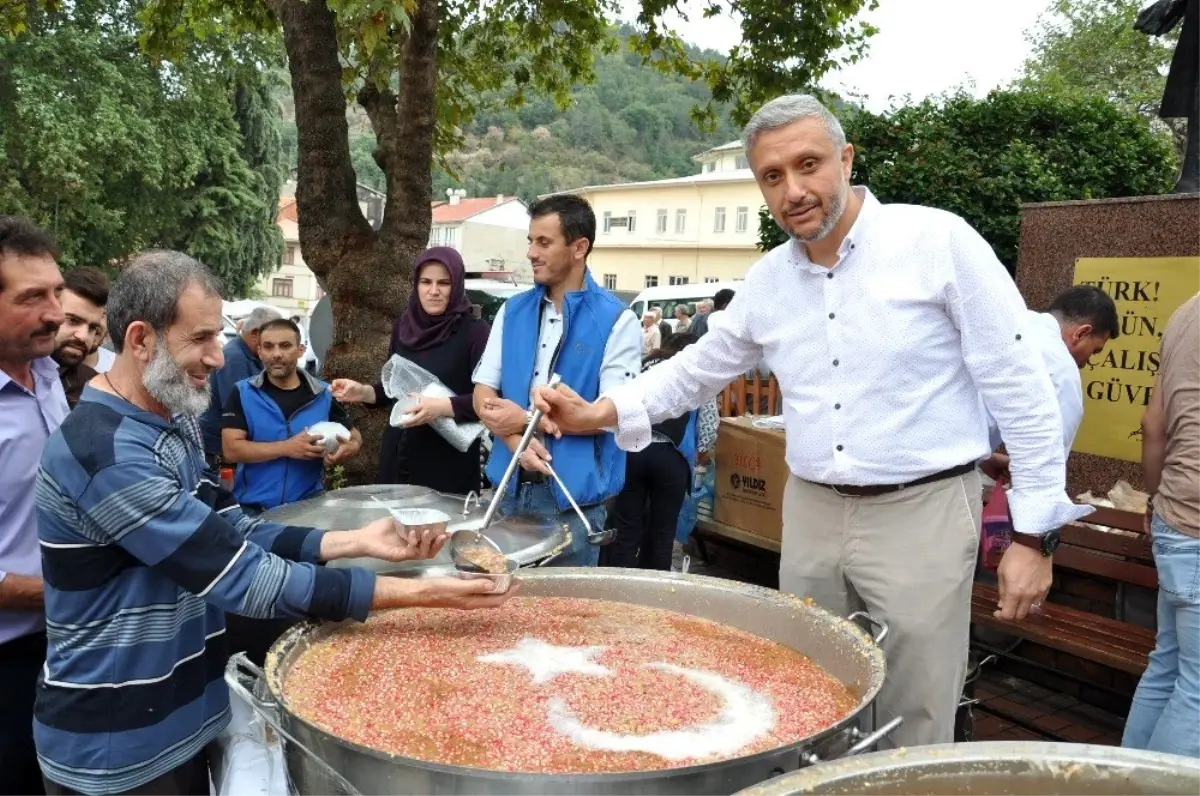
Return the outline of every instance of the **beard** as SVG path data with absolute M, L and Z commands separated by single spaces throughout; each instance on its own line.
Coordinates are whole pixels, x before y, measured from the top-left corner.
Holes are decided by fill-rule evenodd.
M 837 192 L 830 199 L 828 209 L 821 224 L 816 231 L 806 234 L 798 233 L 776 219 L 776 224 L 795 241 L 803 243 L 819 241 L 829 235 L 837 225 L 844 213 L 849 191 L 849 184 L 844 182 L 839 185 Z M 790 207 L 789 212 L 795 209 Z
M 53 359 L 59 364 L 63 366 L 74 366 L 78 365 L 84 361 L 89 353 L 84 346 L 73 342 L 69 342 L 58 346 L 52 355 Z
M 199 417 L 210 405 L 210 388 L 207 383 L 201 388 L 192 387 L 189 382 L 187 373 L 174 359 L 161 338 L 156 345 L 155 354 L 143 374 L 143 384 L 149 395 L 162 404 L 170 414 L 183 414 Z

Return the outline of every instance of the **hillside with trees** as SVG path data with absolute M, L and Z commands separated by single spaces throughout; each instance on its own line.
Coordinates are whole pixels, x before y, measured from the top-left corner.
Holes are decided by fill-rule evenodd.
M 693 119 L 694 110 L 710 101 L 711 93 L 706 83 L 664 73 L 642 65 L 640 56 L 630 48 L 627 29 L 618 33 L 619 50 L 595 58 L 596 82 L 573 88 L 571 105 L 564 111 L 548 96 L 529 97 L 521 107 L 510 107 L 513 90 L 497 93 L 463 130 L 463 145 L 447 155 L 433 173 L 433 197 L 443 197 L 447 188 L 464 188 L 469 196 L 516 195 L 528 202 L 540 194 L 592 184 L 659 179 L 690 175 L 697 169 L 691 158 L 702 150 L 737 139 L 739 132 L 730 120 L 729 106 L 718 103 L 715 129 L 702 129 Z M 366 116 L 351 116 L 350 152 L 360 182 L 383 191 L 387 181 L 372 155 L 376 140 Z M 293 168 L 297 161 L 297 133 L 289 95 L 280 97 L 285 116 L 283 134 L 284 152 Z M 715 52 L 688 48 L 692 58 L 720 58 Z

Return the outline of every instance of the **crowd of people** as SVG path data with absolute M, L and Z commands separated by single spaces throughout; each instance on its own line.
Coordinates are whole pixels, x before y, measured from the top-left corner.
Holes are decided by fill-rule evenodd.
M 1051 587 L 1058 527 L 1089 512 L 1066 497 L 1065 461 L 1083 412 L 1079 370 L 1120 333 L 1114 304 L 1097 288 L 1072 287 L 1042 313 L 1030 312 L 988 244 L 959 217 L 936 209 L 883 203 L 850 181 L 854 155 L 835 116 L 811 97 L 792 94 L 761 107 L 744 130 L 746 152 L 768 208 L 791 239 L 753 265 L 740 289 L 676 314 L 674 330 L 653 312 L 641 319 L 594 281 L 586 265 L 596 237 L 596 214 L 578 195 L 551 195 L 531 205 L 528 254 L 536 285 L 506 302 L 489 328 L 466 299 L 464 262 L 454 248 L 431 247 L 415 261 L 410 302 L 396 320 L 389 352 L 434 374 L 450 397 L 411 396 L 402 421 L 381 439 L 379 482 L 425 485 L 450 494 L 477 492 L 501 479 L 537 409 L 544 413 L 501 509 L 555 519 L 571 531 L 571 543 L 553 565 L 669 568 L 680 510 L 716 440 L 716 394 L 749 369 L 768 367 L 781 384 L 789 477 L 784 498 L 780 587 L 841 615 L 863 609 L 889 623 L 888 675 L 878 701 L 878 722 L 905 719 L 886 745 L 949 743 L 967 668 L 971 589 L 979 542 L 982 468 L 1007 486 L 1014 540 L 999 563 L 997 616 L 1018 621 L 1036 611 Z M 13 793 L 208 793 L 206 747 L 229 720 L 225 615 L 363 620 L 370 611 L 418 605 L 488 608 L 504 603 L 485 580 L 376 578 L 364 569 L 321 567 L 329 560 L 367 556 L 398 562 L 438 554 L 445 535 L 402 534 L 389 517 L 352 531 L 325 532 L 264 521 L 260 513 L 322 492 L 325 468 L 359 454 L 363 441 L 344 405 L 393 408 L 384 386 L 335 377 L 329 384 L 308 371 L 304 330 L 269 309 L 252 312 L 231 342 L 222 345 L 221 286 L 206 267 L 181 252 L 153 250 L 134 257 L 112 285 L 94 269 L 58 270 L 55 241 L 24 218 L 0 217 L 0 675 L 0 776 Z M 1146 486 L 1153 494 L 1147 520 L 1159 569 L 1159 643 L 1135 697 L 1125 744 L 1199 757 L 1200 575 L 1200 356 L 1195 345 L 1199 296 L 1191 298 L 1166 327 L 1157 386 L 1145 422 Z M 429 426 L 438 419 L 483 423 L 492 441 L 459 452 Z M 313 425 L 342 424 L 347 434 L 330 450 Z M 601 549 L 585 530 L 616 527 L 613 545 Z M 225 465 L 237 466 L 231 490 L 216 474 Z

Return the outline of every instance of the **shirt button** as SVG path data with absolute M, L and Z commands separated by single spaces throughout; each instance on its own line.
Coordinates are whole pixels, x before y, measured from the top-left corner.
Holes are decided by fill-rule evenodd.
M 839 445 L 836 446 L 836 451 L 840 452 L 843 451 L 843 446 L 839 444 Z
M 540 375 L 540 372 L 535 370 L 534 376 L 536 377 L 536 376 Z
M 839 365 L 839 361 L 838 359 L 834 359 L 831 364 L 835 367 Z
M 835 403 L 834 408 L 836 410 L 840 410 L 841 406 L 841 404 L 839 403 Z
M 828 273 L 827 274 L 827 278 L 830 279 L 834 278 L 834 275 L 832 271 Z
M 1022 338 L 1023 337 L 1019 334 L 1017 334 L 1015 338 L 1019 342 Z
M 831 320 L 835 318 L 835 313 L 830 312 L 828 316 Z

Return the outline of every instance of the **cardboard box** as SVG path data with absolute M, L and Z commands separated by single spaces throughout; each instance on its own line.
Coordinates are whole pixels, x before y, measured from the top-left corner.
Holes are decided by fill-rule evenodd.
M 790 473 L 785 460 L 785 435 L 783 431 L 755 428 L 750 417 L 722 418 L 716 444 L 716 490 L 713 519 L 717 522 L 763 538 L 780 541 L 782 534 L 782 509 L 784 489 Z

